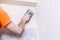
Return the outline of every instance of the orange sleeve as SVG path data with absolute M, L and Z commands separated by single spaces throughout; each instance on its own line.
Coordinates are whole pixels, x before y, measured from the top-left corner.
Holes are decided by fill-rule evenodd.
M 7 13 L 1 8 L 0 9 L 0 23 L 1 27 L 3 27 L 9 23 L 11 22 L 11 20 Z

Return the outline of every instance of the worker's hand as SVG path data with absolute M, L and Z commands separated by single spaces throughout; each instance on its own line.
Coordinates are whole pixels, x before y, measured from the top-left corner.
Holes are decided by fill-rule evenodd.
M 26 23 L 26 21 L 28 21 L 30 17 L 30 14 L 26 13 L 22 18 L 22 21 Z

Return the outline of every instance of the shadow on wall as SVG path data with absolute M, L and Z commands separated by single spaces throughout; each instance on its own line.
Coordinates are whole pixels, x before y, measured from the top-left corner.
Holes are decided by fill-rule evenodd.
M 18 35 L 14 34 L 9 31 L 6 30 L 8 29 L 3 29 L 3 33 L 2 38 L 4 40 L 12 40 L 10 39 L 15 40 L 36 40 L 37 39 L 37 35 L 36 34 L 38 33 L 34 32 L 37 30 L 35 29 L 31 29 L 31 28 L 28 30 L 24 30 L 23 34 L 22 35 Z

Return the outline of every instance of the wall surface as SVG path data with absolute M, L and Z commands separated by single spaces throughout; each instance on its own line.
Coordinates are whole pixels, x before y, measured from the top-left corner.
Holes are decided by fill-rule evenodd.
M 35 7 L 26 6 L 14 5 L 2 4 L 0 2 L 0 7 L 4 9 L 9 15 L 12 21 L 17 25 L 20 21 L 23 15 L 24 15 L 28 8 L 33 10 L 35 13 L 34 15 L 28 24 L 26 24 L 24 34 L 23 32 L 22 36 L 18 35 L 16 35 L 12 33 L 6 29 L 5 28 L 3 29 L 2 40 L 38 40 L 38 34 L 39 36 L 38 30 L 39 32 L 36 22 L 36 14 Z
M 37 16 L 38 22 L 37 21 L 39 28 L 40 26 L 40 40 L 60 40 L 60 0 L 38 0 L 39 4 L 39 6 L 38 4 L 36 8 L 38 8 L 36 10 L 38 14 Z M 39 18 L 38 19 L 38 17 L 39 17 Z

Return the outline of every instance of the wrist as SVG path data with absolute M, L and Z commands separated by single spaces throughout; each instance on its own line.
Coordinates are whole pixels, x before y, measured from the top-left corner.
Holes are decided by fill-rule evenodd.
M 21 24 L 25 24 L 25 21 L 23 20 L 21 20 Z

